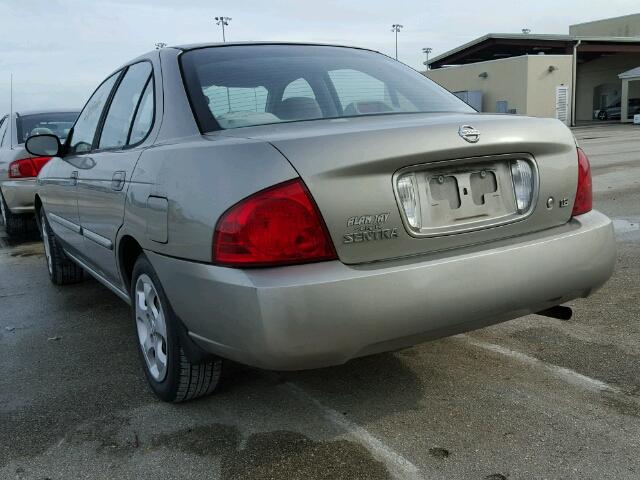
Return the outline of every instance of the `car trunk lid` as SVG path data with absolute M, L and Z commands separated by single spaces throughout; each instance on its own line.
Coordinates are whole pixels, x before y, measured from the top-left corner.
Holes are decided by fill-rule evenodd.
M 313 196 L 324 218 L 341 261 L 352 264 L 402 257 L 461 247 L 541 230 L 566 223 L 570 218 L 577 182 L 576 146 L 571 132 L 557 120 L 500 115 L 466 114 L 407 114 L 335 119 L 260 126 L 225 131 L 221 134 L 267 141 L 280 151 L 298 172 Z M 531 207 L 520 212 L 514 188 L 514 162 L 525 162 L 531 166 Z M 419 229 L 412 225 L 397 182 L 404 176 L 413 178 L 420 224 Z M 470 132 L 472 138 L 462 138 Z

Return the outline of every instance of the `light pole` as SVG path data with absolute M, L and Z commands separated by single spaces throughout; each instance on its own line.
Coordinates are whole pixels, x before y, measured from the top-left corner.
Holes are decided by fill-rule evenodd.
M 157 42 L 159 43 L 155 43 L 155 49 L 161 49 L 167 46 L 167 44 L 163 42 Z
M 399 24 L 394 24 L 392 25 L 392 29 L 391 31 L 395 33 L 395 59 L 398 60 L 398 33 L 403 27 L 403 25 Z
M 426 55 L 426 60 L 423 64 L 425 65 L 427 70 L 429 70 L 429 66 L 428 62 L 429 58 L 429 54 L 432 52 L 432 48 L 430 47 L 426 47 L 422 49 L 423 53 L 427 54 Z
M 224 16 L 216 16 L 215 18 L 216 24 L 221 26 L 222 28 L 223 43 L 226 42 L 225 31 L 225 26 L 228 26 L 230 21 L 232 20 L 232 18 Z

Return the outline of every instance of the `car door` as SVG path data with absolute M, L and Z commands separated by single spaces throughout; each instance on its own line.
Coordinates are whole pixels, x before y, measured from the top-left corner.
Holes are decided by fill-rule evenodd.
M 121 72 L 118 72 L 104 81 L 93 94 L 83 109 L 72 129 L 66 143 L 67 151 L 63 158 L 53 158 L 47 165 L 46 174 L 39 177 L 41 199 L 49 220 L 51 227 L 56 235 L 72 253 L 82 254 L 84 243 L 81 230 L 77 199 L 77 184 L 78 172 L 87 168 L 94 163 L 92 156 L 92 149 L 97 130 L 105 108 Z
M 126 193 L 132 172 L 143 149 L 142 145 L 152 127 L 154 115 L 154 92 L 153 69 L 151 62 L 143 61 L 127 67 L 118 83 L 102 120 L 94 145 L 95 149 L 91 154 L 92 162 L 78 172 L 78 210 L 84 239 L 83 252 L 84 256 L 105 279 L 119 284 L 118 268 L 114 249 L 117 233 L 123 222 Z

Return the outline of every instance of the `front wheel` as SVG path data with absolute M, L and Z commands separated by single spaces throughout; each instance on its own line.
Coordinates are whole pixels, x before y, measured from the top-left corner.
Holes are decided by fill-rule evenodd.
M 606 111 L 602 111 L 598 113 L 598 119 L 603 121 L 608 119 L 608 115 Z
M 163 401 L 178 403 L 211 394 L 217 387 L 221 378 L 223 360 L 217 357 L 204 359 L 201 363 L 192 363 L 185 353 L 180 333 L 181 322 L 173 312 L 154 269 L 144 254 L 140 254 L 133 269 L 131 293 L 133 318 L 138 341 L 138 349 L 147 380 L 154 393 Z

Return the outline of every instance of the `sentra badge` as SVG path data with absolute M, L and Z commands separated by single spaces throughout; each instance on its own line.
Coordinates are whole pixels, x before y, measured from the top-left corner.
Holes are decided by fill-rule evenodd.
M 347 219 L 347 226 L 354 231 L 343 234 L 343 243 L 348 244 L 397 238 L 398 234 L 397 228 L 384 228 L 384 224 L 389 220 L 390 213 L 386 213 L 352 216 Z

